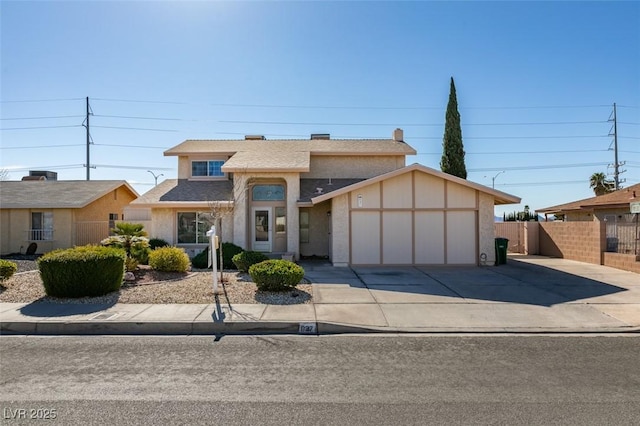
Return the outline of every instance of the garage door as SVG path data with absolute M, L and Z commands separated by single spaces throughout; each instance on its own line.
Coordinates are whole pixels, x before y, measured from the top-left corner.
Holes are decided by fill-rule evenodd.
M 358 265 L 406 265 L 417 264 L 421 265 L 468 264 L 476 264 L 476 246 L 477 224 L 475 211 L 396 211 L 364 212 L 352 211 L 351 242 L 351 263 Z

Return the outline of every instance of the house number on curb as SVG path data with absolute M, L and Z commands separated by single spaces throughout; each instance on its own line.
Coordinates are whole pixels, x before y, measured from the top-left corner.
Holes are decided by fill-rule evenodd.
M 299 323 L 299 334 L 316 334 L 316 323 Z

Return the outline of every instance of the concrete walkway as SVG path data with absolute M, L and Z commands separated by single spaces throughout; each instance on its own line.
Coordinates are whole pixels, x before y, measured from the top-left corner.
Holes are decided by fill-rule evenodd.
M 532 256 L 510 255 L 507 265 L 479 267 L 373 267 L 338 268 L 322 263 L 303 263 L 307 279 L 313 283 L 314 303 L 294 305 L 237 304 L 169 305 L 128 304 L 98 305 L 36 303 L 28 304 L 0 303 L 1 333 L 32 334 L 230 334 L 283 333 L 320 334 L 349 332 L 500 333 L 575 333 L 640 332 L 640 275 L 611 268 L 566 260 Z

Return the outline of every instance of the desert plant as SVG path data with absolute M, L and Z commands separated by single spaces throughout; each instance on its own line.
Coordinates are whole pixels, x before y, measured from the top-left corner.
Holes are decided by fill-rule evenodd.
M 190 263 L 189 257 L 182 248 L 174 247 L 162 247 L 150 252 L 149 257 L 149 265 L 155 270 L 167 272 L 185 272 L 189 269 Z
M 14 262 L 2 259 L 0 259 L 0 282 L 8 279 L 12 276 L 17 272 L 17 264 Z
M 101 241 L 102 246 L 121 248 L 126 252 L 127 256 L 135 259 L 140 263 L 145 264 L 147 263 L 150 249 L 149 246 L 149 240 L 145 237 L 141 236 L 119 235 L 115 235 L 106 238 Z
M 249 269 L 249 273 L 258 290 L 273 291 L 284 291 L 293 288 L 298 284 L 304 276 L 304 269 L 300 266 L 290 261 L 277 259 L 268 260 L 252 265 Z
M 144 231 L 144 224 L 125 222 L 116 223 L 115 228 L 110 229 L 115 235 L 124 236 L 129 236 L 146 237 L 147 235 L 146 231 Z
M 70 249 L 60 249 L 47 253 L 39 258 L 37 262 L 46 295 L 57 297 L 71 297 L 98 296 L 119 290 L 123 280 L 126 255 L 124 251 L 116 248 L 97 246 L 83 246 Z
M 132 257 L 128 256 L 127 256 L 125 260 L 125 269 L 127 272 L 131 272 L 136 270 L 139 264 L 138 260 Z
M 165 240 L 160 238 L 151 238 L 149 241 L 149 248 L 152 250 L 161 247 L 166 247 L 171 245 Z
M 248 272 L 249 268 L 255 264 L 269 259 L 266 255 L 260 252 L 252 251 L 244 251 L 240 253 L 233 256 L 232 259 L 233 263 L 235 264 L 239 271 L 244 272 Z

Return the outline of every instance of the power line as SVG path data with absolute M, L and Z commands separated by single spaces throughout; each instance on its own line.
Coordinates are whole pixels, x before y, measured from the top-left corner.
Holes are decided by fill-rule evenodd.
M 158 149 L 162 149 L 166 150 L 172 147 L 164 146 L 152 146 L 134 145 L 114 144 L 109 144 L 95 143 L 92 145 L 97 146 L 117 147 L 136 148 L 143 148 Z
M 125 119 L 131 119 L 148 120 L 171 121 L 188 121 L 183 119 L 178 118 L 156 117 L 150 117 L 130 116 L 112 115 L 108 115 L 94 114 L 94 117 L 120 118 Z M 194 120 L 188 120 L 191 121 L 196 121 Z
M 91 127 L 96 128 L 102 128 L 115 129 L 130 130 L 147 131 L 168 132 L 177 132 L 177 130 L 171 129 L 165 129 L 143 128 L 126 127 L 114 126 L 104 126 L 94 125 Z
M 0 131 L 11 130 L 24 130 L 43 129 L 64 128 L 82 127 L 82 125 L 63 125 L 59 126 L 42 126 L 26 127 L 4 128 L 0 128 Z
M 151 168 L 155 170 L 174 170 L 174 168 L 167 168 L 152 166 L 133 166 L 115 165 L 93 164 L 92 163 L 92 167 L 105 168 L 126 169 L 142 170 L 146 170 Z
M 590 150 L 553 150 L 531 151 L 502 151 L 480 152 L 465 152 L 466 155 L 499 155 L 506 154 L 504 155 L 525 154 L 545 154 L 568 153 L 575 153 L 598 152 L 607 152 L 610 150 L 604 149 L 594 149 Z M 419 152 L 415 155 L 442 155 L 442 152 Z
M 49 102 L 54 102 L 73 101 L 84 100 L 84 98 L 64 98 L 60 99 L 41 99 L 19 100 L 6 100 L 0 101 L 0 103 L 28 103 Z
M 4 118 L 0 118 L 0 120 L 6 121 L 7 120 L 27 120 L 46 119 L 50 119 L 71 118 L 78 118 L 85 117 L 82 115 L 67 115 L 63 116 L 53 116 L 31 117 L 18 117 Z
M 430 124 L 418 123 L 406 123 L 402 124 L 396 123 L 350 123 L 306 122 L 291 122 L 269 121 L 228 120 L 220 120 L 219 123 L 246 124 L 284 125 L 312 125 L 335 126 L 391 126 L 414 127 L 430 127 L 435 126 L 439 127 L 443 126 L 443 123 L 434 123 Z M 609 122 L 600 120 L 601 121 L 577 121 L 555 122 L 526 122 L 504 123 L 468 123 L 463 126 L 505 126 L 528 125 L 552 125 L 585 124 L 600 124 Z
M 484 168 L 468 169 L 469 172 L 481 172 L 490 171 L 509 170 L 513 171 L 520 170 L 529 170 L 552 169 L 573 168 L 586 167 L 606 166 L 610 163 L 600 162 L 598 163 L 584 163 L 568 164 L 550 165 L 528 166 L 521 166 L 499 167 Z
M 33 149 L 52 148 L 71 147 L 84 146 L 84 144 L 68 144 L 64 145 L 50 145 L 28 146 L 20 146 L 14 147 L 0 146 L 0 149 Z

